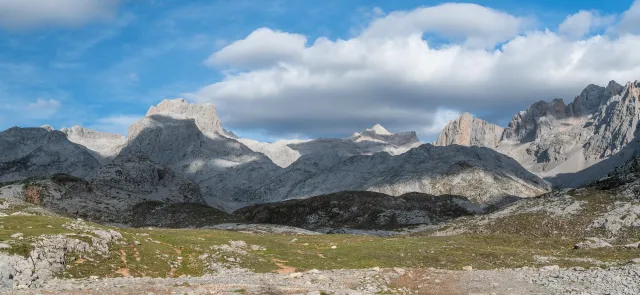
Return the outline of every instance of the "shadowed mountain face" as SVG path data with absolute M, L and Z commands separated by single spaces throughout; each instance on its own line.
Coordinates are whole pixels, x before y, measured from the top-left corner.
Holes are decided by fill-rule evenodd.
M 292 226 L 315 230 L 326 228 L 383 229 L 392 229 L 421 224 L 433 225 L 462 216 L 474 214 L 480 212 L 479 207 L 465 198 L 453 196 L 436 196 L 418 193 L 412 193 L 399 196 L 390 196 L 382 193 L 355 191 L 348 191 L 298 200 L 291 200 L 278 203 L 258 205 L 243 208 L 233 213 L 253 223 L 266 223 Z
M 202 190 L 204 198 L 208 205 L 229 210 L 240 207 L 246 204 L 244 197 L 246 193 L 264 184 L 274 172 L 281 169 L 262 154 L 254 152 L 242 144 L 233 139 L 213 134 L 207 135 L 203 134 L 192 119 L 184 119 L 162 115 L 150 115 L 135 123 L 130 128 L 130 137 L 125 147 L 120 151 L 120 156 L 131 154 L 143 154 L 149 157 L 154 162 L 168 166 L 198 184 Z
M 65 173 L 80 177 L 85 177 L 100 166 L 99 162 L 95 159 L 87 149 L 80 145 L 70 142 L 64 133 L 45 128 L 21 128 L 15 127 L 0 133 L 0 182 L 20 180 L 32 177 L 46 176 L 56 173 Z

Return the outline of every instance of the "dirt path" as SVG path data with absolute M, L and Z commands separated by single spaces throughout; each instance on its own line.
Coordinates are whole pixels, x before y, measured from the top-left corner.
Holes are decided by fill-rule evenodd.
M 125 250 L 121 248 L 120 253 L 120 258 L 124 265 L 124 267 L 117 270 L 116 273 L 120 274 L 124 277 L 131 277 L 128 267 L 127 260 L 127 255 Z
M 284 263 L 289 262 L 287 261 L 276 259 L 272 259 L 272 261 L 281 269 L 275 270 L 276 273 L 281 274 L 288 274 L 296 272 L 296 268 L 294 267 L 285 265 Z

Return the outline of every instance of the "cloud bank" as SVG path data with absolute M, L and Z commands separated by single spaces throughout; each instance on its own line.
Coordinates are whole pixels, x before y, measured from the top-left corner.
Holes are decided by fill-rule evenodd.
M 120 0 L 39 0 L 35 1 L 23 0 L 0 0 L 0 27 L 12 29 L 28 29 L 50 25 L 71 26 L 78 26 L 92 21 L 108 19 L 114 16 Z
M 538 100 L 549 100 L 559 96 L 569 101 L 590 83 L 604 84 L 613 79 L 622 83 L 640 78 L 640 55 L 636 54 L 640 44 L 640 2 L 636 2 L 629 10 L 619 16 L 603 16 L 593 11 L 581 11 L 567 17 L 558 28 L 531 29 L 532 19 L 472 4 L 447 4 L 385 14 L 375 19 L 359 34 L 353 38 L 332 40 L 322 37 L 312 40 L 300 34 L 259 28 L 244 39 L 233 42 L 211 55 L 204 63 L 226 72 L 224 79 L 187 95 L 191 100 L 216 103 L 224 125 L 232 129 L 267 130 L 275 134 L 341 135 L 379 122 L 393 130 L 417 130 L 424 139 L 433 139 L 443 121 L 460 112 L 482 113 L 484 118 L 495 121 L 510 117 L 513 112 Z M 608 32 L 603 34 L 592 34 L 596 31 Z

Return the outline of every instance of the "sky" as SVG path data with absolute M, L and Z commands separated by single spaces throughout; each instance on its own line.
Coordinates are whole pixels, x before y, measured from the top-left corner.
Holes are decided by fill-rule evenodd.
M 379 123 L 392 132 L 415 130 L 423 141 L 433 141 L 447 122 L 466 112 L 504 127 L 513 115 L 537 101 L 563 98 L 567 104 L 589 84 L 606 85 L 611 79 L 623 84 L 640 78 L 640 0 L 615 0 L 609 1 L 493 0 L 462 2 L 399 0 L 224 0 L 0 0 L 0 131 L 14 126 L 29 127 L 48 124 L 57 129 L 78 125 L 102 131 L 126 135 L 128 126 L 143 116 L 149 107 L 165 99 L 183 97 L 193 103 L 214 103 L 224 127 L 243 137 L 266 141 L 290 138 L 344 137 Z

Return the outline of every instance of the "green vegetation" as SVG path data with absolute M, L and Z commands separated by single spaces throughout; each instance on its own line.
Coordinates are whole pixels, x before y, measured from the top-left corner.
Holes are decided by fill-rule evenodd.
M 389 267 L 460 269 L 468 264 L 477 269 L 492 269 L 506 267 L 541 266 L 533 256 L 558 257 L 554 263 L 563 266 L 594 266 L 589 262 L 585 262 L 584 258 L 591 258 L 598 261 L 624 263 L 640 254 L 640 250 L 614 249 L 573 250 L 572 246 L 578 239 L 547 236 L 533 238 L 517 234 L 504 233 L 463 235 L 444 237 L 416 236 L 381 237 L 342 235 L 305 235 L 253 234 L 240 232 L 192 229 L 121 229 L 111 228 L 123 233 L 125 243 L 112 245 L 108 257 L 84 253 L 74 253 L 67 256 L 67 270 L 62 277 L 87 277 L 92 275 L 111 277 L 126 275 L 159 277 L 187 275 L 198 276 L 210 271 L 207 267 L 213 260 L 233 264 L 259 272 L 271 272 L 286 266 L 300 270 L 350 268 Z M 67 218 L 38 216 L 9 216 L 1 219 L 5 228 L 0 229 L 0 239 L 13 245 L 6 252 L 26 256 L 30 250 L 30 243 L 38 234 L 75 233 L 61 225 L 72 220 Z M 249 246 L 241 249 L 245 254 L 215 248 L 239 240 L 246 242 Z M 24 240 L 19 241 L 10 237 L 15 232 L 24 232 Z M 90 237 L 74 235 L 69 237 L 90 241 Z M 249 245 L 257 245 L 267 250 L 251 250 Z M 109 227 L 90 224 L 102 228 Z

